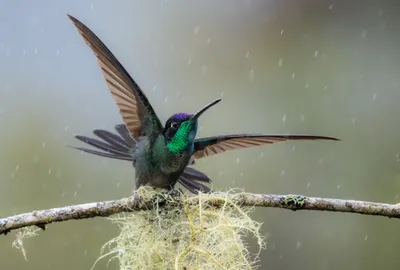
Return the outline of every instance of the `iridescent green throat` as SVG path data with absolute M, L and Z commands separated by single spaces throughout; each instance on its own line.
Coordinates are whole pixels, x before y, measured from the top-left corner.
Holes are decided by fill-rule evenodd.
M 179 128 L 173 137 L 172 140 L 167 143 L 167 146 L 169 150 L 173 153 L 179 153 L 187 149 L 188 146 L 190 142 L 189 139 L 189 135 L 192 129 L 193 125 L 194 124 L 190 121 L 184 121 L 186 122 L 182 122 Z

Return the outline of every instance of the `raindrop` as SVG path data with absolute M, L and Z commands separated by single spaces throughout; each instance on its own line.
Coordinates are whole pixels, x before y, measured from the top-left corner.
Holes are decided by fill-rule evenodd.
M 77 193 L 77 191 L 74 192 L 74 197 L 76 197 Z
M 285 113 L 282 118 L 282 122 L 286 122 L 287 117 Z
M 176 46 L 175 47 L 175 43 L 171 42 L 169 45 L 170 50 L 174 50 Z
M 303 114 L 300 116 L 300 120 L 303 121 L 305 120 L 305 116 Z
M 95 4 L 91 3 L 90 8 L 90 10 L 93 10 L 94 9 L 94 5 Z
M 33 162 L 36 163 L 40 162 L 39 161 L 39 158 L 36 154 L 33 158 Z
M 340 189 L 341 187 L 340 183 L 338 186 L 337 184 L 337 189 Z
M 13 179 L 15 178 L 15 173 L 13 173 L 15 172 L 11 173 L 10 177 Z
M 63 191 L 61 197 L 64 197 L 66 195 L 65 191 Z
M 249 58 L 250 54 L 250 52 L 246 52 L 245 58 Z
M 318 55 L 319 51 L 317 49 L 314 54 L 314 57 L 318 57 Z
M 190 65 L 192 64 L 192 59 L 188 59 L 187 64 Z
M 45 148 L 47 143 L 46 142 L 42 142 L 42 148 Z
M 325 85 L 324 89 L 325 91 L 328 87 L 328 85 Z
M 201 70 L 203 73 L 206 73 L 208 69 L 206 65 L 202 65 Z
M 280 35 L 283 35 L 284 29 L 282 29 L 280 33 Z
M 283 63 L 283 59 L 281 57 L 278 62 L 278 67 L 282 67 Z
M 250 70 L 250 75 L 249 73 L 250 79 L 250 81 L 254 81 L 255 73 L 254 67 L 253 66 Z
M 157 87 L 155 84 L 152 88 L 153 93 L 155 90 L 156 92 Z
M 219 171 L 219 177 L 221 177 L 223 173 L 222 171 Z
M 52 168 L 49 168 L 48 173 L 49 176 L 52 172 Z
M 309 189 L 311 184 L 309 181 L 307 184 L 307 189 Z
M 318 161 L 318 164 L 323 164 L 324 163 L 324 159 L 322 158 L 321 157 Z
M 38 52 L 38 51 L 37 47 L 35 47 L 34 52 L 35 56 Z
M 58 48 L 56 51 L 56 55 L 59 56 L 60 52 L 60 50 Z
M 67 131 L 68 131 L 69 127 L 67 126 L 65 126 L 64 130 Z
M 376 92 L 375 95 L 374 93 L 372 99 L 373 101 L 376 100 L 377 96 Z
M 305 88 L 309 88 L 309 84 L 307 83 L 305 86 Z
M 224 94 L 224 92 L 221 92 L 220 98 L 221 97 L 222 98 Z
M 16 173 L 19 169 L 19 165 L 20 164 L 16 165 L 15 170 Z
M 57 169 L 56 176 L 57 178 L 61 178 L 62 174 L 60 169 Z
M 236 159 L 236 163 L 239 163 L 240 162 L 240 158 L 239 157 Z
M 240 177 L 243 177 L 244 175 L 244 173 L 242 171 L 240 174 Z
M 352 124 L 355 124 L 357 120 L 354 116 L 351 120 Z
M 210 44 L 211 42 L 211 38 L 209 38 L 211 37 L 207 38 L 207 44 Z
M 367 36 L 367 31 L 365 30 L 363 30 L 361 34 L 362 39 L 363 38 L 366 38 Z
M 364 238 L 364 241 L 367 241 L 368 237 L 368 236 L 367 234 Z
M 286 171 L 285 173 L 285 170 L 281 170 L 281 174 L 280 172 L 281 177 L 285 175 Z
M 292 149 L 290 150 L 295 151 L 296 147 L 297 146 L 292 146 Z
M 200 27 L 196 26 L 193 31 L 194 33 L 194 35 L 198 35 L 199 31 L 200 31 Z
M 329 9 L 330 10 L 332 10 L 333 6 L 334 5 L 330 4 Z
M 119 182 L 117 182 L 116 187 L 117 188 L 119 188 L 121 183 Z
M 297 249 L 301 248 L 302 243 L 299 241 L 297 241 L 296 246 Z
M 24 49 L 23 52 L 23 56 L 26 56 L 27 52 L 28 51 Z
M 262 159 L 264 157 L 264 153 L 262 152 L 261 151 L 259 158 Z
M 165 98 L 164 102 L 167 103 L 168 101 L 168 97 L 165 97 Z
M 295 77 L 295 73 L 292 74 L 292 79 L 296 78 Z

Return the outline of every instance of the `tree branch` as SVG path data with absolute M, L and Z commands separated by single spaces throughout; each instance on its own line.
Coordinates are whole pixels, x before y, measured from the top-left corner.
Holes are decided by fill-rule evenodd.
M 236 203 L 243 206 L 271 207 L 294 210 L 310 210 L 339 212 L 356 213 L 366 215 L 374 215 L 392 218 L 400 218 L 400 204 L 389 204 L 361 201 L 326 198 L 310 197 L 299 195 L 289 195 L 255 194 L 245 193 L 233 194 L 214 193 L 210 194 L 203 194 L 204 197 L 210 196 L 214 198 L 225 198 L 227 197 Z M 106 217 L 115 214 L 150 209 L 154 206 L 154 200 L 150 198 L 146 199 L 142 198 L 135 200 L 132 198 L 91 203 L 35 211 L 0 219 L 0 235 L 24 227 L 35 225 L 44 229 L 46 224 L 65 221 L 75 219 L 84 219 L 98 217 Z M 195 196 L 190 194 L 183 196 L 190 197 Z M 177 197 L 178 202 L 180 197 Z

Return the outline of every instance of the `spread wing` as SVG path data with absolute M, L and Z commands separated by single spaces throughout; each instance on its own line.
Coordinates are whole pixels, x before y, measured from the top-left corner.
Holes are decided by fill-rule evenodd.
M 151 132 L 155 134 L 162 130 L 162 125 L 147 98 L 141 89 L 121 64 L 112 53 L 104 44 L 90 29 L 77 19 L 70 15 L 68 16 L 76 27 L 88 46 L 91 48 L 97 59 L 108 87 L 118 107 L 124 123 L 128 129 L 131 136 L 135 139 L 141 136 L 151 136 Z
M 197 159 L 210 156 L 224 152 L 228 150 L 246 148 L 258 146 L 291 140 L 333 140 L 337 141 L 340 140 L 335 138 L 329 137 L 318 136 L 298 135 L 275 135 L 253 134 L 236 134 L 234 135 L 226 135 L 209 137 L 196 139 L 194 143 L 194 152 L 193 156 Z

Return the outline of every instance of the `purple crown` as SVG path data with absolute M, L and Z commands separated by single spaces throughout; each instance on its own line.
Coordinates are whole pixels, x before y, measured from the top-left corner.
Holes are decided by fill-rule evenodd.
M 187 119 L 192 116 L 194 115 L 190 113 L 186 113 L 182 112 L 181 113 L 177 113 L 172 116 L 173 119 L 178 119 L 176 120 L 182 121 Z

